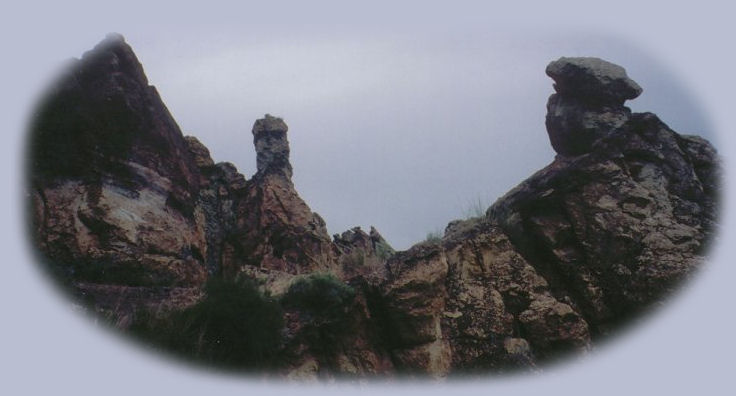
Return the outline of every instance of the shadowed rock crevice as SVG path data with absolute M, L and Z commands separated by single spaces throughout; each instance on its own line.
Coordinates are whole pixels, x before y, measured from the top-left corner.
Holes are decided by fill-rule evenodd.
M 266 114 L 251 127 L 258 171 L 247 179 L 230 163 L 213 161 L 206 146 L 193 136 L 184 137 L 121 35 L 111 35 L 65 72 L 40 105 L 30 128 L 27 190 L 33 242 L 46 266 L 71 289 L 81 305 L 109 320 L 113 325 L 206 364 L 245 362 L 234 370 L 255 370 L 260 355 L 266 356 L 272 375 L 292 379 L 319 379 L 408 376 L 424 378 L 537 369 L 558 356 L 586 353 L 599 340 L 664 298 L 700 267 L 716 227 L 720 169 L 716 150 L 703 138 L 679 135 L 651 113 L 633 113 L 623 105 L 643 91 L 621 67 L 596 58 L 561 58 L 546 67 L 556 92 L 549 98 L 546 128 L 556 159 L 497 200 L 482 217 L 450 222 L 442 239 L 424 241 L 397 253 L 373 226 L 367 233 L 358 226 L 330 238 L 324 220 L 301 199 L 292 181 L 288 133 L 292 133 L 283 119 Z M 228 339 L 210 339 L 208 334 L 227 335 Z M 212 319 L 225 329 L 208 328 Z M 212 362 L 214 352 L 224 361 Z

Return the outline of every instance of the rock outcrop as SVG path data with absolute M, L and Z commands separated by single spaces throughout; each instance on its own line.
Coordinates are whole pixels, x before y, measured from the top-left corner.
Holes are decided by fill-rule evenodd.
M 184 137 L 122 37 L 113 35 L 82 57 L 49 93 L 31 127 L 28 191 L 34 242 L 44 263 L 81 299 L 122 329 L 141 328 L 141 320 L 169 324 L 197 310 L 213 291 L 203 286 L 213 280 L 250 280 L 258 292 L 245 291 L 252 311 L 217 317 L 218 323 L 228 323 L 279 348 L 271 350 L 236 335 L 240 349 L 222 348 L 223 339 L 209 340 L 205 326 L 192 334 L 192 323 L 210 323 L 196 316 L 167 340 L 156 330 L 156 341 L 212 363 L 212 355 L 200 355 L 205 345 L 218 345 L 217 353 L 259 353 L 243 361 L 268 361 L 275 375 L 293 379 L 406 375 L 440 377 L 454 374 L 538 369 L 541 363 L 566 353 L 587 351 L 603 336 L 661 300 L 699 268 L 716 225 L 719 172 L 717 152 L 702 138 L 679 135 L 651 113 L 632 113 L 623 103 L 638 96 L 642 89 L 619 66 L 594 58 L 562 58 L 546 67 L 557 92 L 549 98 L 546 126 L 552 146 L 558 153 L 554 161 L 502 197 L 482 217 L 450 222 L 441 240 L 421 243 L 397 253 L 373 226 L 368 233 L 357 227 L 329 238 L 324 220 L 300 198 L 293 184 L 286 122 L 268 114 L 252 127 L 258 172 L 247 180 L 231 163 L 214 163 L 206 147 L 194 137 Z M 283 322 L 283 330 L 267 335 L 257 328 L 258 314 L 267 315 L 271 327 Z M 219 296 L 224 312 L 233 312 L 227 297 Z
M 385 303 L 387 332 L 392 335 L 388 344 L 398 368 L 440 377 L 452 372 L 502 371 L 513 368 L 534 368 L 536 360 L 551 357 L 562 351 L 586 351 L 590 346 L 590 329 L 579 311 L 575 310 L 568 299 L 555 295 L 547 280 L 520 254 L 501 228 L 487 218 L 467 220 L 461 228 L 445 235 L 442 241 L 417 245 L 392 257 L 388 262 L 389 274 L 381 289 Z
M 206 250 L 205 235 L 199 220 L 200 214 L 193 204 L 200 188 L 199 174 L 181 132 L 154 88 L 149 86 L 140 64 L 121 36 L 111 35 L 73 65 L 57 85 L 52 88 L 35 118 L 30 139 L 29 191 L 33 199 L 33 219 L 36 245 L 58 275 L 79 282 L 127 286 L 196 287 L 206 280 L 203 258 Z
M 547 122 L 550 138 L 559 154 L 554 162 L 499 199 L 482 218 L 450 223 L 442 240 L 431 244 L 421 244 L 388 260 L 389 273 L 381 288 L 388 318 L 385 325 L 393 336 L 387 344 L 398 367 L 441 377 L 450 372 L 485 369 L 499 370 L 516 366 L 534 368 L 538 362 L 572 351 L 587 351 L 594 341 L 660 301 L 699 267 L 716 221 L 718 162 L 714 149 L 702 139 L 678 135 L 651 113 L 633 114 L 621 104 L 642 91 L 617 65 L 590 58 L 561 58 L 546 69 L 555 80 L 558 93 L 551 97 Z M 610 123 L 612 113 L 622 115 Z M 571 107 L 557 105 L 562 101 Z
M 252 130 L 257 156 L 257 172 L 247 184 L 243 197 L 237 202 L 236 210 L 237 220 L 234 231 L 227 242 L 230 252 L 223 264 L 225 268 L 237 269 L 247 265 L 296 274 L 312 272 L 317 270 L 328 271 L 335 265 L 335 253 L 324 220 L 317 214 L 312 212 L 308 205 L 298 195 L 291 180 L 292 168 L 289 159 L 289 147 L 286 135 L 288 128 L 284 121 L 267 114 L 264 118 L 256 121 Z
M 266 114 L 264 118 L 256 121 L 252 130 L 257 157 L 257 168 L 258 174 L 263 175 L 271 173 L 281 174 L 285 178 L 290 180 L 293 172 L 289 159 L 289 146 L 287 138 L 288 127 L 282 119 Z
M 633 99 L 640 95 L 642 90 L 637 83 L 628 78 L 623 68 L 597 58 L 563 58 L 549 64 L 545 72 L 555 81 L 554 87 L 557 93 L 550 96 L 547 106 L 546 124 L 551 144 L 557 153 L 564 155 L 579 155 L 591 151 L 592 143 L 607 133 L 624 125 L 631 116 L 631 111 L 623 105 L 626 100 Z
M 238 215 L 237 210 L 237 205 L 246 193 L 246 187 L 247 183 L 245 177 L 239 173 L 234 165 L 228 162 L 216 163 L 211 159 L 209 151 L 199 140 L 191 136 L 185 137 L 190 152 L 199 171 L 199 179 L 200 187 L 197 202 L 202 215 L 201 220 L 206 242 L 206 250 L 204 256 L 205 265 L 210 275 L 216 275 L 228 269 L 232 261 L 229 257 L 233 249 L 228 243 L 236 229 Z
M 628 122 L 595 142 L 590 153 L 576 157 L 561 157 L 500 199 L 489 211 L 489 216 L 501 226 L 521 252 L 551 281 L 557 293 L 567 295 L 596 332 L 602 332 L 659 300 L 695 271 L 700 263 L 715 223 L 716 192 L 709 183 L 716 165 L 714 153 L 710 147 L 673 132 L 653 114 L 633 114 Z M 692 144 L 709 153 L 703 173 L 698 155 L 693 155 Z

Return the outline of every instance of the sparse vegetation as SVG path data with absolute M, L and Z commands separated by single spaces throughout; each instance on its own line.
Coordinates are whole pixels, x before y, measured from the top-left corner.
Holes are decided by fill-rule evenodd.
M 250 280 L 234 281 L 210 280 L 206 287 L 206 296 L 198 303 L 182 311 L 175 312 L 160 318 L 147 311 L 141 311 L 129 330 L 144 339 L 184 357 L 200 360 L 206 364 L 230 368 L 267 369 L 282 342 L 281 331 L 284 325 L 283 312 L 278 302 L 260 292 L 255 284 Z
M 288 290 L 281 299 L 281 303 L 286 310 L 296 310 L 304 324 L 300 336 L 317 356 L 321 356 L 326 365 L 335 368 L 338 364 L 331 359 L 340 348 L 339 340 L 351 331 L 352 325 L 350 311 L 353 306 L 356 294 L 355 290 L 331 274 L 325 273 L 316 273 L 297 278 L 291 285 Z
M 443 234 L 441 231 L 437 230 L 430 232 L 426 235 L 424 242 L 431 243 L 435 243 L 441 241 Z
M 295 280 L 281 299 L 281 303 L 285 307 L 297 308 L 317 319 L 331 321 L 341 318 L 355 298 L 355 290 L 332 275 L 327 273 L 315 273 Z
M 474 224 L 479 220 L 484 218 L 489 205 L 486 201 L 479 196 L 474 200 L 470 201 L 462 212 L 463 220 L 468 221 L 472 224 Z M 436 243 L 442 240 L 444 233 L 442 230 L 438 229 L 427 233 L 423 243 Z M 451 223 L 459 223 L 462 221 L 455 221 Z
M 474 200 L 469 202 L 469 203 L 463 211 L 463 217 L 466 219 L 471 219 L 480 218 L 484 217 L 487 209 L 490 205 L 483 199 L 479 196 Z
M 377 243 L 375 246 L 376 256 L 380 259 L 384 261 L 388 260 L 395 252 L 393 248 L 386 243 Z

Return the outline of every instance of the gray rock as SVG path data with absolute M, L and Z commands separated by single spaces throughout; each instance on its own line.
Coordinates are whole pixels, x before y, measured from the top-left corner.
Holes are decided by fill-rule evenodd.
M 273 173 L 279 173 L 290 179 L 292 175 L 292 168 L 289 161 L 289 146 L 287 138 L 288 127 L 282 119 L 266 114 L 264 118 L 257 120 L 254 125 L 252 130 L 257 156 L 257 168 L 258 174 Z
M 557 153 L 566 156 L 576 156 L 590 152 L 594 143 L 603 137 L 614 132 L 627 122 L 632 112 L 622 104 L 627 100 L 637 97 L 642 91 L 638 84 L 626 76 L 626 72 L 622 67 L 597 58 L 562 58 L 547 65 L 546 72 L 555 82 L 554 87 L 557 92 L 550 97 L 547 106 L 546 125 L 551 144 Z
M 555 81 L 555 88 L 557 92 L 564 95 L 601 103 L 622 105 L 625 100 L 637 98 L 641 93 L 643 89 L 634 81 L 628 77 L 624 68 L 598 58 L 590 57 L 575 57 L 571 58 L 563 57 L 550 63 L 546 69 L 546 74 Z
M 580 155 L 589 152 L 594 142 L 624 125 L 628 120 L 631 113 L 629 109 L 623 106 L 592 107 L 581 102 L 580 100 L 559 94 L 554 94 L 550 96 L 547 106 L 546 126 L 551 144 L 557 153 L 568 156 Z
M 264 134 L 269 134 L 284 133 L 288 132 L 288 127 L 286 123 L 280 118 L 272 116 L 269 114 L 265 114 L 264 118 L 257 120 L 254 125 L 253 130 L 253 135 L 260 136 Z

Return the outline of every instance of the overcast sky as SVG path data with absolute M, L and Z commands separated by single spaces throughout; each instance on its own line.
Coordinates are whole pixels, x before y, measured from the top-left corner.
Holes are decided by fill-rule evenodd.
M 231 28 L 213 33 L 192 32 L 158 33 L 140 29 L 122 33 L 141 60 L 151 84 L 155 85 L 184 133 L 198 137 L 210 150 L 214 160 L 232 162 L 248 178 L 255 172 L 255 154 L 250 131 L 254 121 L 267 113 L 282 117 L 290 127 L 289 136 L 296 188 L 308 204 L 325 219 L 331 235 L 355 226 L 375 226 L 394 247 L 402 250 L 425 238 L 428 232 L 441 232 L 449 221 L 466 216 L 479 201 L 486 207 L 534 172 L 554 160 L 544 126 L 546 98 L 553 92 L 551 80 L 543 73 L 547 63 L 561 56 L 597 56 L 621 65 L 644 89 L 643 95 L 628 104 L 636 111 L 654 111 L 676 131 L 712 136 L 709 125 L 684 85 L 644 49 L 612 37 L 545 31 L 526 33 L 518 31 L 459 33 L 438 32 L 348 33 L 339 35 L 274 32 L 265 36 L 246 29 Z M 91 48 L 95 42 L 78 44 Z

